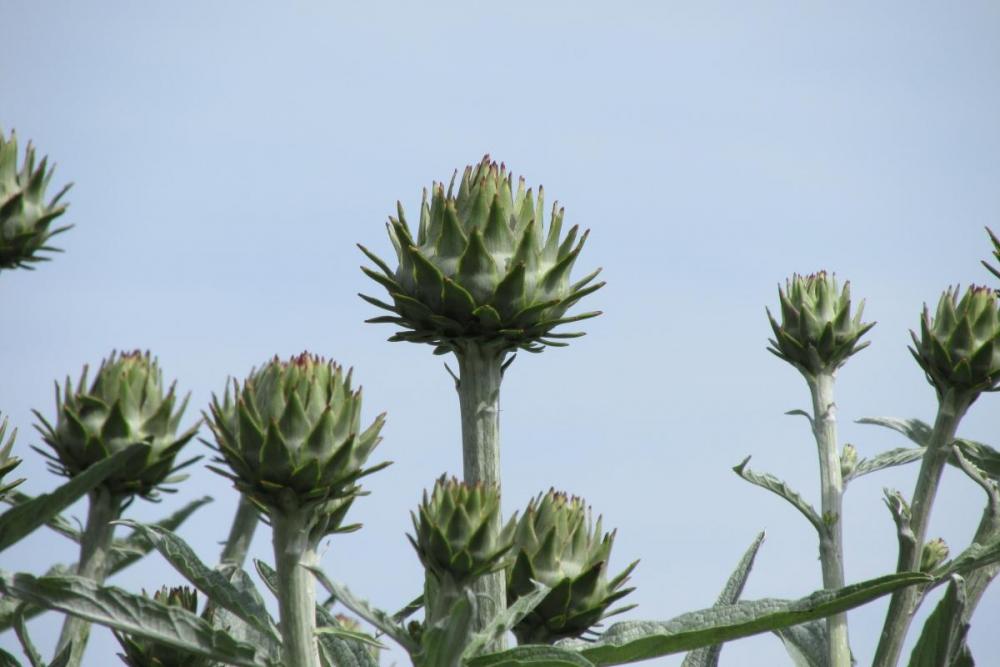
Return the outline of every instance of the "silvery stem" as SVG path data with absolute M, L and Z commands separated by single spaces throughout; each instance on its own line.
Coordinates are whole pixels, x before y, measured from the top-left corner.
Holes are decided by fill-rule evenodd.
M 238 507 L 231 526 L 230 532 L 220 558 L 220 563 L 237 568 L 242 568 L 250 545 L 259 521 L 258 511 L 255 505 L 245 497 L 241 495 Z
M 315 546 L 310 542 L 306 514 L 298 509 L 285 512 L 271 511 L 271 519 L 276 569 L 284 664 L 293 667 L 321 667 L 315 632 L 315 616 L 316 610 L 315 583 L 313 575 L 307 568 L 319 564 Z

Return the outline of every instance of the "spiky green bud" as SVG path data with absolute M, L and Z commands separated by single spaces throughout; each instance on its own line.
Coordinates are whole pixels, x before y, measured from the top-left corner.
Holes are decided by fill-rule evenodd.
M 853 473 L 857 467 L 858 459 L 857 449 L 852 444 L 845 444 L 840 456 L 840 463 L 841 475 L 843 479 L 848 479 Z
M 850 283 L 845 281 L 842 290 L 834 276 L 823 271 L 804 277 L 794 273 L 783 290 L 779 285 L 779 297 L 781 309 L 780 324 L 767 308 L 767 314 L 775 336 L 770 341 L 769 351 L 809 375 L 834 371 L 845 363 L 849 357 L 868 346 L 868 342 L 861 343 L 860 338 L 876 324 L 861 322 L 864 305 L 862 300 L 853 316 L 851 312 Z
M 351 372 L 345 373 L 341 366 L 318 356 L 304 353 L 285 362 L 275 358 L 249 375 L 241 385 L 234 381 L 221 400 L 214 396 L 207 419 L 215 438 L 216 446 L 229 470 L 212 469 L 234 481 L 237 488 L 266 510 L 290 511 L 306 509 L 325 524 L 323 532 L 342 532 L 356 527 L 343 528 L 341 524 L 351 502 L 358 492 L 356 483 L 360 478 L 385 467 L 388 463 L 365 468 L 367 459 L 380 440 L 379 433 L 385 421 L 384 412 L 365 430 L 361 429 L 362 390 L 351 390 Z
M 66 205 L 58 203 L 70 186 L 66 185 L 49 201 L 45 202 L 45 192 L 54 171 L 47 166 L 47 158 L 43 157 L 36 169 L 34 148 L 29 143 L 26 149 L 23 163 L 19 169 L 17 164 L 18 148 L 16 135 L 12 132 L 8 139 L 0 129 L 0 269 L 31 268 L 31 264 L 47 260 L 39 253 L 58 250 L 45 245 L 51 237 L 70 228 L 70 225 L 50 230 L 52 222 L 66 211 Z
M 425 492 L 417 513 L 411 513 L 415 536 L 408 536 L 426 570 L 439 580 L 446 579 L 458 586 L 468 585 L 479 576 L 503 568 L 503 559 L 512 546 L 515 522 L 512 518 L 497 534 L 493 527 L 500 523 L 500 495 L 495 486 L 478 483 L 472 485 L 442 476 L 436 482 L 430 496 Z
M 68 376 L 63 386 L 56 385 L 57 416 L 54 427 L 38 410 L 33 411 L 40 423 L 36 426 L 46 444 L 54 451 L 54 456 L 44 452 L 54 472 L 71 477 L 109 456 L 138 442 L 151 446 L 147 455 L 102 482 L 112 494 L 122 496 L 137 495 L 150 498 L 162 484 L 180 480 L 170 475 L 201 457 L 196 457 L 175 467 L 174 460 L 180 449 L 193 438 L 197 431 L 197 425 L 177 436 L 177 431 L 188 400 L 186 396 L 177 409 L 175 383 L 164 392 L 162 373 L 156 360 L 149 352 L 114 352 L 102 362 L 92 383 L 87 387 L 88 369 L 86 365 L 75 387 Z
M 567 317 L 567 310 L 585 296 L 599 289 L 605 283 L 592 283 L 600 269 L 573 283 L 569 276 L 589 233 L 574 227 L 562 237 L 563 209 L 553 204 L 547 231 L 544 222 L 543 191 L 539 188 L 537 200 L 521 178 L 515 190 L 511 173 L 485 156 L 478 165 L 466 167 L 456 194 L 453 180 L 447 191 L 441 183 L 432 184 L 430 203 L 425 189 L 416 239 L 412 234 L 399 204 L 397 218 L 390 217 L 388 229 L 399 262 L 395 271 L 363 246 L 359 246 L 380 270 L 362 267 L 365 273 L 385 287 L 392 300 L 392 305 L 362 294 L 363 299 L 393 313 L 367 321 L 397 324 L 405 329 L 389 340 L 431 343 L 439 353 L 460 348 L 469 341 L 498 346 L 499 350 L 524 349 L 537 352 L 547 345 L 564 346 L 561 340 L 584 334 L 554 332 L 559 325 L 596 316 L 598 311 Z
M 921 572 L 930 572 L 947 559 L 950 552 L 950 550 L 943 538 L 938 538 L 928 541 L 922 548 L 920 564 L 919 568 Z
M 209 659 L 193 654 L 181 649 L 141 637 L 115 631 L 115 636 L 125 652 L 118 655 L 128 667 L 212 667 L 217 664 Z M 163 587 L 152 596 L 155 601 L 165 605 L 179 607 L 191 613 L 197 613 L 197 593 L 194 589 L 183 587 Z
M 634 588 L 622 588 L 638 561 L 632 563 L 621 573 L 609 581 L 607 576 L 609 559 L 615 536 L 614 532 L 602 534 L 602 522 L 600 516 L 593 525 L 590 510 L 582 499 L 551 490 L 530 502 L 515 531 L 515 560 L 508 570 L 507 591 L 509 605 L 534 590 L 534 580 L 552 588 L 549 595 L 512 630 L 520 643 L 552 643 L 560 639 L 580 636 L 605 617 L 622 612 L 631 607 L 608 611 L 611 605 L 631 592 Z
M 17 431 L 17 429 L 13 429 L 4 445 L 4 439 L 8 426 L 8 419 L 5 416 L 0 423 L 0 501 L 3 500 L 7 493 L 23 482 L 23 479 L 9 480 L 5 480 L 4 477 L 18 466 L 22 462 L 19 458 L 11 454 Z
M 973 400 L 981 391 L 994 391 L 1000 383 L 1000 314 L 996 292 L 988 287 L 970 286 L 960 300 L 958 287 L 948 289 L 942 294 L 933 319 L 925 304 L 921 319 L 920 336 L 911 331 L 914 344 L 910 351 L 939 395 L 945 395 L 951 390 L 972 395 Z

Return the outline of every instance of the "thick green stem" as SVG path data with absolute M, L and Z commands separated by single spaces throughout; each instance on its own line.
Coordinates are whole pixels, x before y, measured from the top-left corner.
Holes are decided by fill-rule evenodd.
M 89 494 L 89 506 L 86 524 L 81 537 L 80 557 L 75 574 L 101 584 L 106 579 L 110 566 L 110 556 L 115 526 L 110 523 L 120 518 L 123 499 L 112 494 L 103 487 L 99 487 Z M 67 667 L 79 667 L 89 638 L 90 623 L 76 616 L 66 615 L 55 651 L 56 656 L 69 642 L 73 642 L 71 654 Z
M 245 497 L 241 496 L 239 504 L 231 526 L 230 532 L 220 558 L 222 564 L 237 568 L 242 568 L 250 545 L 259 521 L 258 511 L 255 505 Z
M 940 397 L 938 410 L 933 429 L 925 450 L 911 503 L 909 524 L 912 540 L 907 541 L 910 547 L 905 547 L 902 539 L 898 563 L 898 572 L 918 570 L 934 500 L 944 467 L 950 455 L 958 426 L 973 398 L 968 395 L 951 391 Z M 893 593 L 872 667 L 895 667 L 899 661 L 906 635 L 913 617 L 924 595 L 924 589 L 912 586 Z
M 457 387 L 460 401 L 462 429 L 464 482 L 491 484 L 500 489 L 499 393 L 502 376 L 502 354 L 493 347 L 470 344 L 457 352 L 460 373 Z M 479 602 L 474 627 L 477 631 L 483 629 L 496 614 L 503 612 L 506 607 L 506 589 L 503 572 L 498 572 L 481 577 L 475 582 L 473 589 Z M 500 533 L 501 519 L 498 513 L 493 529 L 495 535 Z M 502 643 L 492 647 L 497 650 L 503 648 Z
M 282 635 L 284 664 L 290 667 L 321 667 L 315 632 L 315 584 L 313 574 L 306 568 L 319 564 L 315 546 L 310 542 L 306 515 L 300 511 L 278 512 L 274 510 L 271 515 L 278 590 L 280 625 Z
M 834 375 L 832 371 L 807 377 L 813 404 L 813 430 L 818 450 L 821 485 L 821 505 L 823 525 L 820 535 L 820 555 L 823 583 L 825 589 L 838 589 L 844 586 L 844 556 L 842 522 L 843 483 L 837 437 L 836 408 L 833 395 Z M 850 667 L 851 661 L 846 613 L 839 613 L 826 619 L 829 636 L 828 655 L 830 667 Z

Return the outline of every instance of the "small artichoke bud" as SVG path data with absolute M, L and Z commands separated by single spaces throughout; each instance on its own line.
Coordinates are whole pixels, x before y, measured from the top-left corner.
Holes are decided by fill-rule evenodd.
M 779 288 L 779 297 L 781 308 L 781 324 L 766 310 L 774 335 L 770 341 L 769 351 L 809 375 L 833 372 L 845 363 L 849 357 L 868 346 L 869 342 L 859 343 L 860 339 L 875 323 L 862 323 L 864 300 L 859 304 L 855 314 L 851 315 L 850 283 L 846 281 L 841 291 L 834 276 L 822 271 L 805 277 L 795 274 L 786 283 L 785 289 Z
M 71 477 L 109 456 L 137 443 L 150 445 L 148 455 L 106 479 L 103 484 L 113 495 L 154 497 L 164 483 L 178 480 L 168 478 L 175 471 L 201 457 L 174 466 L 174 460 L 179 450 L 193 438 L 197 431 L 197 425 L 177 436 L 177 431 L 187 403 L 187 396 L 175 410 L 177 399 L 174 383 L 164 392 L 162 373 L 156 360 L 149 352 L 114 352 L 102 362 L 92 383 L 87 385 L 88 369 L 86 365 L 76 386 L 67 378 L 63 387 L 56 386 L 57 415 L 55 427 L 36 410 L 35 414 L 40 423 L 37 427 L 45 442 L 56 455 L 47 454 L 53 471 Z
M 500 495 L 496 486 L 481 484 L 469 484 L 442 476 L 436 482 L 430 495 L 424 492 L 423 500 L 416 513 L 411 513 L 415 536 L 408 536 L 426 570 L 439 581 L 445 581 L 458 587 L 465 586 L 484 574 L 502 569 L 504 557 L 512 547 L 515 519 L 511 520 L 497 532 L 494 527 L 500 524 Z
M 432 184 L 430 202 L 425 189 L 417 234 L 414 239 L 400 204 L 397 218 L 390 217 L 388 231 L 399 262 L 395 271 L 363 246 L 359 246 L 379 270 L 362 267 L 364 272 L 388 290 L 392 305 L 362 294 L 364 299 L 392 314 L 367 321 L 396 324 L 404 329 L 388 340 L 430 343 L 441 353 L 458 349 L 469 340 L 496 346 L 500 350 L 524 349 L 539 352 L 547 345 L 564 346 L 559 340 L 584 334 L 552 332 L 557 326 L 599 315 L 597 311 L 566 317 L 567 309 L 605 284 L 592 282 L 600 269 L 572 283 L 570 275 L 589 233 L 580 234 L 577 226 L 562 235 L 563 209 L 554 204 L 545 230 L 543 192 L 539 187 L 537 201 L 522 179 L 514 187 L 513 176 L 487 156 L 478 165 L 466 167 L 456 194 L 453 180 L 447 191 L 441 183 Z
M 294 511 L 304 508 L 313 513 L 313 522 L 325 522 L 324 533 L 337 532 L 352 499 L 360 492 L 355 483 L 361 478 L 385 467 L 388 463 L 365 468 L 367 459 L 380 440 L 379 434 L 386 416 L 380 414 L 367 429 L 361 430 L 361 390 L 351 389 L 351 372 L 345 374 L 341 366 L 317 356 L 304 353 L 285 362 L 275 358 L 245 379 L 242 385 L 234 381 L 221 400 L 214 396 L 207 419 L 221 457 L 215 460 L 229 465 L 229 470 L 211 468 L 233 481 L 238 489 L 267 511 Z
M 45 202 L 45 192 L 53 175 L 53 169 L 47 167 L 47 158 L 42 158 L 36 169 L 34 149 L 29 142 L 25 152 L 24 162 L 19 170 L 17 163 L 18 148 L 16 135 L 12 132 L 8 139 L 0 129 L 0 269 L 31 268 L 32 264 L 49 259 L 39 253 L 57 250 L 46 245 L 51 237 L 66 230 L 69 226 L 51 229 L 52 222 L 66 211 L 66 205 L 58 203 L 70 186 L 66 185 L 49 201 Z
M 125 653 L 118 655 L 128 667 L 213 667 L 217 664 L 206 658 L 192 654 L 184 650 L 143 638 L 115 631 L 114 633 Z M 197 613 L 197 591 L 187 587 L 177 587 L 171 588 L 163 587 L 152 596 L 155 601 L 168 606 L 179 607 L 191 613 Z
M 923 547 L 921 554 L 920 566 L 920 571 L 925 573 L 930 572 L 947 559 L 950 552 L 949 548 L 942 538 L 937 538 L 927 542 Z
M 610 581 L 607 577 L 608 563 L 615 536 L 614 532 L 602 534 L 601 517 L 592 525 L 590 510 L 582 499 L 551 490 L 532 500 L 518 523 L 515 535 L 515 561 L 508 570 L 507 585 L 508 605 L 534 590 L 534 580 L 553 588 L 543 601 L 512 629 L 519 643 L 553 643 L 559 639 L 579 637 L 603 618 L 624 610 L 608 611 L 609 606 L 635 589 L 623 587 L 638 561 L 634 562 Z
M 852 444 L 845 444 L 840 457 L 840 466 L 842 479 L 849 479 L 857 467 L 858 459 L 857 449 Z
M 973 400 L 981 391 L 992 391 L 1000 385 L 1000 314 L 996 292 L 988 287 L 970 286 L 960 300 L 958 287 L 946 290 L 940 298 L 934 318 L 924 306 L 919 339 L 915 332 L 910 332 L 915 345 L 909 349 L 940 397 L 952 390 L 970 395 Z
M 22 462 L 19 458 L 11 454 L 17 431 L 16 428 L 12 431 L 7 439 L 6 444 L 3 444 L 4 438 L 8 425 L 8 421 L 5 416 L 0 423 L 0 502 L 4 499 L 7 493 L 23 482 L 23 479 L 9 480 L 5 480 L 4 477 L 18 466 Z

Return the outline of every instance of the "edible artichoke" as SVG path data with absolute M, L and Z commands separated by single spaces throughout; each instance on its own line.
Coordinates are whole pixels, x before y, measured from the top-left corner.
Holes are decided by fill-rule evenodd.
M 91 385 L 87 387 L 88 366 L 85 366 L 75 389 L 68 375 L 63 387 L 56 386 L 57 417 L 55 427 L 38 411 L 33 411 L 40 423 L 37 427 L 45 443 L 53 450 L 55 455 L 44 452 L 54 472 L 72 477 L 97 462 L 136 443 L 144 443 L 150 446 L 149 453 L 102 482 L 115 495 L 152 497 L 162 484 L 180 480 L 168 478 L 172 473 L 201 457 L 196 457 L 176 466 L 173 461 L 180 449 L 195 436 L 198 425 L 176 436 L 188 398 L 175 410 L 176 397 L 175 383 L 164 393 L 162 373 L 155 358 L 137 350 L 129 353 L 113 353 L 102 362 Z
M 19 458 L 11 455 L 12 448 L 15 440 L 16 432 L 16 428 L 12 431 L 5 444 L 3 444 L 4 438 L 8 425 L 8 421 L 5 416 L 0 424 L 0 501 L 2 501 L 8 492 L 24 481 L 23 479 L 11 480 L 4 480 L 4 477 L 18 466 L 22 462 Z
M 521 178 L 515 191 L 512 174 L 486 156 L 478 165 L 465 168 L 456 194 L 453 180 L 446 193 L 442 183 L 433 183 L 430 204 L 425 189 L 416 239 L 412 235 L 400 203 L 397 218 L 390 217 L 387 228 L 399 262 L 395 271 L 362 245 L 358 247 L 379 267 L 379 272 L 362 266 L 364 272 L 385 287 L 392 299 L 392 305 L 362 294 L 363 299 L 392 313 L 368 322 L 397 324 L 407 330 L 396 333 L 390 340 L 430 343 L 442 354 L 471 341 L 496 345 L 501 350 L 522 349 L 539 352 L 547 345 L 564 346 L 559 340 L 584 334 L 553 332 L 559 325 L 596 316 L 598 311 L 567 317 L 567 310 L 585 296 L 602 287 L 604 283 L 592 283 L 600 269 L 573 283 L 569 275 L 589 233 L 574 227 L 562 238 L 563 209 L 553 204 L 548 229 L 544 229 L 542 188 L 536 200 Z
M 307 507 L 325 520 L 324 532 L 342 531 L 341 524 L 348 507 L 358 492 L 356 481 L 388 465 L 384 463 L 368 468 L 363 467 L 375 446 L 380 442 L 379 432 L 385 421 L 384 412 L 363 432 L 360 427 L 361 390 L 351 390 L 351 372 L 344 373 L 342 367 L 319 356 L 304 353 L 285 362 L 276 357 L 260 369 L 253 370 L 241 385 L 234 380 L 231 395 L 228 387 L 222 400 L 213 397 L 208 421 L 215 437 L 217 449 L 232 472 L 213 468 L 217 472 L 233 480 L 237 488 L 265 510 L 291 511 Z
M 156 642 L 152 640 L 115 631 L 114 633 L 125 653 L 118 655 L 128 667 L 213 667 L 216 663 L 209 659 L 172 646 Z M 187 587 L 178 587 L 170 588 L 164 587 L 153 594 L 153 600 L 164 605 L 178 607 L 192 613 L 197 613 L 197 591 Z
M 530 502 L 515 531 L 515 560 L 508 570 L 507 591 L 509 605 L 534 590 L 534 580 L 553 588 L 542 602 L 514 627 L 513 632 L 520 643 L 551 643 L 564 638 L 579 637 L 603 618 L 628 610 L 631 606 L 608 612 L 610 605 L 630 593 L 634 588 L 622 588 L 638 561 L 633 562 L 621 573 L 611 580 L 607 580 L 607 569 L 615 532 L 602 534 L 601 518 L 592 526 L 590 511 L 582 499 L 551 490 Z
M 832 372 L 844 364 L 849 357 L 868 346 L 869 342 L 859 343 L 859 339 L 876 323 L 861 323 L 864 301 L 859 304 L 855 314 L 851 316 L 850 283 L 846 281 L 841 291 L 834 276 L 823 271 L 805 277 L 795 274 L 787 281 L 784 291 L 779 285 L 779 296 L 782 320 L 780 325 L 767 308 L 767 314 L 774 333 L 768 349 L 778 357 L 790 363 L 804 373 L 816 375 L 822 372 Z
M 16 135 L 12 132 L 7 140 L 0 129 L 0 269 L 31 268 L 31 264 L 48 259 L 37 253 L 58 250 L 45 245 L 51 237 L 70 228 L 70 225 L 50 230 L 51 223 L 65 212 L 67 205 L 58 203 L 70 186 L 66 185 L 46 204 L 45 192 L 54 171 L 47 166 L 47 157 L 43 157 L 36 169 L 34 148 L 29 143 L 26 149 L 23 165 L 18 170 L 17 159 L 18 149 Z
M 951 390 L 970 394 L 973 400 L 981 391 L 994 391 L 1000 383 L 1000 317 L 996 292 L 988 287 L 970 286 L 960 300 L 958 287 L 948 289 L 941 296 L 933 320 L 926 305 L 922 313 L 920 337 L 911 331 L 914 346 L 909 349 L 940 396 Z
M 459 587 L 468 585 L 479 576 L 503 568 L 502 560 L 513 544 L 514 518 L 498 532 L 490 527 L 500 524 L 500 498 L 498 488 L 481 483 L 469 484 L 441 476 L 435 484 L 430 496 L 425 492 L 417 513 L 411 513 L 415 536 L 408 536 L 426 570 L 439 580 L 447 580 Z

